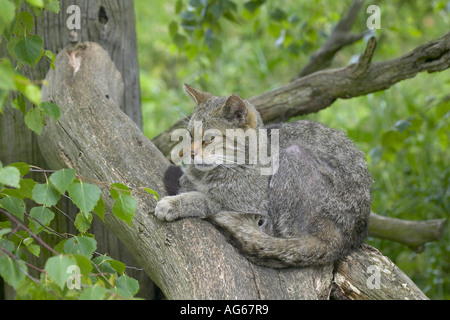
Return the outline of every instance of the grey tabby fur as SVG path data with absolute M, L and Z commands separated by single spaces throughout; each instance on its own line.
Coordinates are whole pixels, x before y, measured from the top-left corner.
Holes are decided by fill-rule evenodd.
M 272 176 L 262 175 L 258 164 L 230 165 L 189 165 L 180 178 L 178 194 L 165 197 L 157 203 L 155 214 L 160 220 L 168 221 L 188 217 L 207 218 L 226 234 L 230 242 L 238 248 L 248 259 L 257 264 L 274 268 L 315 266 L 332 263 L 360 245 L 367 234 L 370 209 L 372 180 L 366 166 L 365 157 L 341 131 L 329 128 L 317 122 L 303 120 L 295 122 L 266 126 L 268 130 L 279 129 L 279 170 Z M 186 90 L 197 105 L 186 129 L 192 131 L 194 121 L 202 121 L 203 129 L 218 129 L 225 134 L 225 129 L 235 128 L 250 129 L 264 128 L 261 118 L 254 106 L 234 95 L 228 97 L 217 97 L 185 85 Z

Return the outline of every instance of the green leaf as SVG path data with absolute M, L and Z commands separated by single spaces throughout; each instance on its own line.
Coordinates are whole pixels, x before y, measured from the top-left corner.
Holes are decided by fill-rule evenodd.
M 22 179 L 24 178 L 20 179 L 20 187 L 17 189 L 3 189 L 2 193 L 22 199 L 27 198 L 32 198 L 32 190 L 36 184 L 36 182 L 32 179 Z
M 126 195 L 131 195 L 130 189 L 128 187 L 121 183 L 115 183 L 111 185 L 110 192 L 111 196 L 113 199 L 117 199 L 121 194 Z
M 79 212 L 76 217 L 75 220 L 75 226 L 79 232 L 84 233 L 90 228 L 93 217 L 92 214 L 88 213 L 86 218 L 85 216 L 86 215 L 81 212 Z
M 39 8 L 44 8 L 44 0 L 27 0 L 28 3 L 33 6 Z
M 23 93 L 21 92 L 20 91 L 16 99 L 12 101 L 15 103 L 11 104 L 11 105 L 21 111 L 23 115 L 26 115 L 27 112 L 26 111 L 25 97 Z
M 4 58 L 0 61 L 0 89 L 8 90 L 12 90 L 15 89 L 14 78 L 14 71 L 13 67 L 11 63 L 8 59 Z
M 27 272 L 27 268 L 23 260 L 15 260 L 12 258 L 1 252 L 0 253 L 0 275 L 6 283 L 10 284 L 15 289 L 19 283 L 26 278 L 24 272 Z
M 186 45 L 188 41 L 186 37 L 178 33 L 173 36 L 173 41 L 179 50 L 183 50 Z
M 81 300 L 102 300 L 106 293 L 107 293 L 106 289 L 98 285 L 94 285 L 94 286 L 88 288 L 83 291 L 79 298 Z
M 28 84 L 25 88 L 24 93 L 28 100 L 29 100 L 36 105 L 40 105 L 41 101 L 41 89 L 37 86 L 33 84 Z
M 4 198 L 0 199 L 0 207 L 1 207 L 12 214 L 19 218 L 23 221 L 24 219 L 25 208 L 25 204 L 23 200 L 12 196 L 6 195 Z
M 15 7 L 14 3 L 8 0 L 0 0 L 0 9 L 1 7 L 0 14 L 0 34 L 3 34 L 3 31 L 9 27 L 9 26 L 13 21 L 15 17 Z
M 44 54 L 49 60 L 51 68 L 53 69 L 55 68 L 54 61 L 55 63 L 55 58 L 56 58 L 54 54 L 49 50 L 45 50 Z
M 128 195 L 123 195 L 121 194 L 116 200 L 113 206 L 112 210 L 114 215 L 118 218 L 126 222 L 130 225 L 135 213 L 136 209 L 136 200 L 132 197 Z
M 29 228 L 36 234 L 42 231 L 45 228 L 42 226 L 48 227 L 55 216 L 54 212 L 47 208 L 43 206 L 35 206 L 37 207 L 33 207 L 30 211 L 30 216 L 35 219 L 30 219 L 29 224 Z
M 100 198 L 93 210 L 93 212 L 97 214 L 101 219 L 103 222 L 104 220 L 105 205 L 104 202 L 102 198 Z
M 36 184 L 33 189 L 32 192 L 32 199 L 39 204 L 41 204 L 47 207 L 49 207 L 55 205 L 59 201 L 60 197 L 60 193 L 55 189 L 51 186 L 49 182 L 48 182 L 44 184 Z
M 77 263 L 77 264 L 80 268 L 80 271 L 82 275 L 88 276 L 93 268 L 93 265 L 90 259 L 84 255 L 74 254 L 75 255 L 71 255 L 76 259 Z
M 124 272 L 126 268 L 126 266 L 125 264 L 121 262 L 116 260 L 110 259 L 108 261 L 111 266 L 117 273 L 122 275 Z
M 49 278 L 53 280 L 60 288 L 62 290 L 66 284 L 66 282 L 72 274 L 67 272 L 69 267 L 73 265 L 76 265 L 76 261 L 74 257 L 63 255 L 59 255 L 57 256 L 51 257 L 46 261 L 45 266 L 45 270 Z
M 158 193 L 155 191 L 151 189 L 146 187 L 145 190 L 148 193 L 152 195 L 154 195 L 152 196 L 156 199 L 155 200 L 159 201 L 160 198 Z
M 116 288 L 116 292 L 120 295 L 124 297 L 131 297 L 135 295 L 139 290 L 139 284 L 137 280 L 128 276 L 124 274 L 124 275 L 120 276 L 115 282 Z
M 28 237 L 23 240 L 23 242 L 30 253 L 32 253 L 34 256 L 39 257 L 40 253 L 40 246 L 32 243 L 33 242 L 33 238 L 32 237 Z
M 33 35 L 29 37 L 26 37 L 22 40 L 18 42 L 14 50 L 17 58 L 21 61 L 27 64 L 32 67 L 37 63 L 43 52 L 43 42 L 41 37 L 37 35 Z
M 50 176 L 49 180 L 56 190 L 62 194 L 66 191 L 68 186 L 75 180 L 76 176 L 76 171 L 73 169 L 62 169 L 60 170 L 55 172 Z
M 28 33 L 33 29 L 34 25 L 34 18 L 31 13 L 30 13 L 26 11 L 20 13 L 20 25 L 24 26 Z
M 43 125 L 41 113 L 41 109 L 37 108 L 31 108 L 25 116 L 25 122 L 29 129 L 33 131 L 39 135 L 41 134 L 43 129 Z
M 171 21 L 171 23 L 169 25 L 169 34 L 172 38 L 173 37 L 177 34 L 178 30 L 178 25 L 175 21 Z
M 0 237 L 1 237 L 9 233 L 12 229 L 10 228 L 1 228 L 0 231 Z
M 394 126 L 397 131 L 402 132 L 409 128 L 411 126 L 411 122 L 406 120 L 400 120 L 396 122 Z
M 87 219 L 88 217 L 88 213 L 93 210 L 100 198 L 101 191 L 99 187 L 95 185 L 81 182 L 74 182 L 67 187 L 67 190 L 73 202 L 80 210 L 84 214 Z
M 115 274 L 116 270 L 113 268 L 109 262 L 113 259 L 105 254 L 105 255 L 98 256 L 93 259 L 92 260 L 93 264 L 94 262 L 100 270 L 100 271 L 104 273 L 108 273 Z
M 46 0 L 45 7 L 46 10 L 51 12 L 56 13 L 58 14 L 60 11 L 60 1 L 58 0 Z
M 8 165 L 16 168 L 20 171 L 20 176 L 23 176 L 29 173 L 30 167 L 29 165 L 23 162 L 16 162 Z
M 4 184 L 12 187 L 19 188 L 20 186 L 20 170 L 13 166 L 7 166 L 0 169 L 0 184 Z
M 69 254 L 78 254 L 83 255 L 89 258 L 89 260 L 92 256 L 97 247 L 97 243 L 95 239 L 93 238 L 81 236 L 75 236 L 68 239 L 67 240 L 64 245 L 64 251 Z
M 55 104 L 48 102 L 42 102 L 40 106 L 44 111 L 45 114 L 53 118 L 54 122 L 56 123 L 58 120 L 60 116 L 60 108 Z

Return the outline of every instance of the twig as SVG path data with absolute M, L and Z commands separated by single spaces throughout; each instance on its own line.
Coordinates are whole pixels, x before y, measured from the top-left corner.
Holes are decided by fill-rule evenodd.
M 324 44 L 311 56 L 309 61 L 298 74 L 297 78 L 303 77 L 307 75 L 326 68 L 329 67 L 336 53 L 344 47 L 350 45 L 363 38 L 368 32 L 367 31 L 357 34 L 349 33 L 353 25 L 357 15 L 361 8 L 364 2 L 363 0 L 354 0 L 352 4 L 349 8 L 346 14 L 337 24 Z
M 8 216 L 9 219 L 13 221 L 23 229 L 29 233 L 29 235 L 35 239 L 47 249 L 55 255 L 59 255 L 59 253 L 57 252 L 46 243 L 39 237 L 35 234 L 28 228 L 13 216 L 13 215 L 1 208 L 0 207 L 0 212 L 1 212 L 7 216 Z

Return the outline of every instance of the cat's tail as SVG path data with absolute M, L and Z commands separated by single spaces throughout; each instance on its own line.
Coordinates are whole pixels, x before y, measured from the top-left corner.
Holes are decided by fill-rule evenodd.
M 256 264 L 273 268 L 300 267 L 305 267 L 318 266 L 332 263 L 347 254 L 342 243 L 342 237 L 338 232 L 324 235 L 308 235 L 292 238 L 276 238 L 266 234 L 259 228 L 259 216 L 252 214 L 246 214 L 231 212 L 220 212 L 207 218 L 222 230 L 230 242 L 242 252 L 248 259 Z

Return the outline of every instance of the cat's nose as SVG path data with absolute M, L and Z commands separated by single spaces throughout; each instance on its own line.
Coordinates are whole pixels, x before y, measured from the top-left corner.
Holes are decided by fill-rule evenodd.
M 194 158 L 196 154 L 196 153 L 193 149 L 191 152 L 191 158 L 194 159 Z

